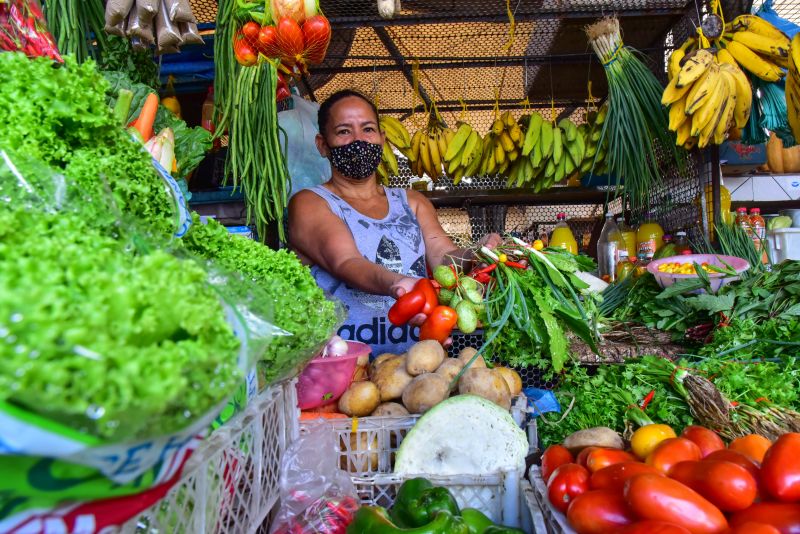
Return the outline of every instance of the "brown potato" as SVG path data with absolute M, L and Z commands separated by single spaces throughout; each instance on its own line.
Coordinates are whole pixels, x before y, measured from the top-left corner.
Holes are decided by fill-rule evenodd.
M 411 381 L 414 378 L 406 372 L 405 358 L 401 357 L 396 357 L 389 359 L 379 366 L 372 381 L 378 388 L 380 392 L 380 402 L 385 402 L 395 400 L 401 398 L 403 391 Z
M 373 383 L 369 381 L 361 381 L 352 383 L 339 400 L 338 406 L 340 411 L 346 415 L 359 417 L 371 414 L 377 407 L 380 403 L 380 392 L 377 386 Z
M 440 374 L 432 373 L 427 373 L 415 377 L 405 390 L 402 396 L 403 403 L 410 413 L 419 414 L 423 414 L 437 404 L 443 401 L 449 394 L 449 383 L 447 379 Z
M 446 355 L 444 350 L 440 343 L 434 340 L 425 340 L 417 343 L 409 349 L 406 359 L 406 370 L 410 375 L 415 376 L 425 373 L 433 373 L 444 360 Z
M 458 358 L 462 363 L 465 367 L 466 365 L 478 351 L 471 347 L 466 347 L 460 351 Z M 486 364 L 484 359 L 482 355 L 481 355 L 470 365 L 469 369 L 480 368 L 486 368 Z
M 518 373 L 512 369 L 507 367 L 495 367 L 494 370 L 500 373 L 507 382 L 512 397 L 518 396 L 522 390 L 522 380 Z
M 459 394 L 473 394 L 482 397 L 495 403 L 507 410 L 510 410 L 511 402 L 511 394 L 508 385 L 502 375 L 496 372 L 492 369 L 484 368 L 478 368 L 474 369 L 468 369 L 459 381 Z
M 456 377 L 463 367 L 463 363 L 457 358 L 446 358 L 435 372 L 437 374 L 441 375 L 446 378 L 449 383 Z
M 400 357 L 400 356 L 394 354 L 388 353 L 383 353 L 375 358 L 369 365 L 369 379 L 372 380 L 378 368 L 381 365 L 390 359 Z
M 579 430 L 570 435 L 564 440 L 563 445 L 574 454 L 576 454 L 586 447 L 595 446 L 605 448 L 624 449 L 624 443 L 622 437 L 615 431 L 607 427 L 594 427 L 587 429 Z
M 386 402 L 379 405 L 370 416 L 377 417 L 397 417 L 410 415 L 408 411 L 402 404 L 394 402 Z

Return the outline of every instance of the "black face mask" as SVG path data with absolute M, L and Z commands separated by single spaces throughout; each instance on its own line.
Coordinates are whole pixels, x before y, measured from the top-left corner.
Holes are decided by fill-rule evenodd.
M 358 140 L 342 146 L 330 148 L 330 154 L 329 159 L 334 168 L 346 177 L 357 180 L 363 180 L 369 178 L 377 169 L 381 161 L 382 155 L 382 146 L 364 141 Z

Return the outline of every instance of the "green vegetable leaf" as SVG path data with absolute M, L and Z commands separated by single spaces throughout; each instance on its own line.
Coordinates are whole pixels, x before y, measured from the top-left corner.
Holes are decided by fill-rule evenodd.
M 672 285 L 663 290 L 656 298 L 660 300 L 670 299 L 671 298 L 694 290 L 706 288 L 708 286 L 703 280 L 699 279 L 682 279 L 678 280 Z
M 735 295 L 729 294 L 718 296 L 706 294 L 701 294 L 694 298 L 689 300 L 691 306 L 696 309 L 706 311 L 712 314 L 720 312 L 729 312 L 734 306 Z

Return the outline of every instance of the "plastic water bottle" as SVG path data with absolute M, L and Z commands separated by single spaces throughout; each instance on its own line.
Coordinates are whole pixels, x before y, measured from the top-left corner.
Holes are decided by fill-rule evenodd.
M 619 251 L 626 248 L 624 243 L 620 241 L 621 235 L 611 213 L 606 213 L 606 221 L 602 229 L 600 237 L 598 241 L 598 267 L 600 278 L 608 282 L 613 282 L 616 278 L 616 268 L 619 257 Z

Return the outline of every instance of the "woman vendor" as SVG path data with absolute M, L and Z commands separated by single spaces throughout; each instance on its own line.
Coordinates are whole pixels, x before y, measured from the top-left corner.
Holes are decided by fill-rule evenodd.
M 347 309 L 347 319 L 338 334 L 344 338 L 371 344 L 373 357 L 385 352 L 404 353 L 417 339 L 416 328 L 412 326 L 393 326 L 385 316 L 396 298 L 411 290 L 419 278 L 427 276 L 428 269 L 453 260 L 467 265 L 475 258 L 470 250 L 457 248 L 441 227 L 432 203 L 417 191 L 381 186 L 376 179 L 376 170 L 382 158 L 382 146 L 386 139 L 380 129 L 377 109 L 369 99 L 356 91 L 344 90 L 331 95 L 320 107 L 318 113 L 319 133 L 316 137 L 317 149 L 331 162 L 332 176 L 328 182 L 296 193 L 289 205 L 289 244 L 305 263 L 312 266 L 312 272 L 319 286 L 342 301 Z M 479 243 L 493 248 L 501 241 L 498 234 L 488 234 Z M 411 323 L 418 326 L 426 317 L 418 315 Z

